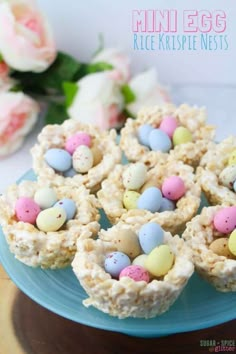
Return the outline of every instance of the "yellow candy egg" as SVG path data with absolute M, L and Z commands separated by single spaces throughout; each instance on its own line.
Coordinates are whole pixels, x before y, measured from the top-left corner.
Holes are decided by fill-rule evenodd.
M 141 250 L 139 242 L 138 237 L 135 232 L 129 229 L 122 229 L 124 230 L 119 230 L 115 235 L 113 240 L 115 245 L 116 245 L 118 251 L 122 252 L 129 256 L 130 258 L 134 258 L 141 254 Z
M 140 196 L 141 195 L 137 192 L 133 191 L 125 191 L 124 195 L 123 196 L 123 201 L 124 207 L 128 210 L 132 209 L 136 209 L 137 207 L 137 201 Z
M 228 165 L 236 165 L 236 150 L 233 150 L 230 155 L 228 161 Z
M 66 220 L 66 212 L 63 208 L 59 207 L 54 207 L 43 210 L 39 213 L 36 220 L 36 224 L 39 230 L 46 232 L 51 232 L 59 230 Z
M 92 146 L 90 150 L 91 150 L 93 157 L 93 166 L 95 166 L 100 163 L 103 157 L 101 150 L 96 146 Z
M 224 237 L 216 239 L 210 244 L 209 249 L 211 250 L 216 254 L 220 256 L 223 256 L 227 258 L 232 258 L 232 256 L 233 256 L 228 247 L 228 238 Z
M 181 126 L 177 128 L 176 128 L 173 135 L 173 142 L 174 146 L 190 142 L 193 140 L 192 135 L 192 134 L 187 128 Z
M 230 235 L 228 241 L 228 247 L 231 253 L 235 256 L 236 256 L 236 230 L 234 230 Z
M 153 275 L 157 277 L 160 277 L 166 275 L 170 269 L 171 269 L 174 262 L 174 255 L 169 246 L 165 244 L 166 245 L 161 245 L 153 249 L 148 255 L 145 264 L 145 268 Z

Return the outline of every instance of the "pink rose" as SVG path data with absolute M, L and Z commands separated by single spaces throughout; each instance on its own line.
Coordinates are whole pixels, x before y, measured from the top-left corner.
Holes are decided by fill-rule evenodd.
M 121 126 L 123 122 L 123 118 L 122 113 L 124 105 L 123 98 L 118 85 L 114 80 L 112 80 L 108 72 L 109 71 L 87 75 L 77 82 L 78 87 L 78 91 L 68 111 L 70 118 L 86 123 L 90 123 L 100 127 L 102 129 L 116 128 Z
M 109 48 L 101 51 L 93 58 L 92 63 L 103 62 L 105 62 L 112 65 L 113 67 L 114 68 L 109 71 L 108 71 L 111 78 L 121 84 L 123 84 L 127 82 L 130 78 L 130 60 L 128 56 L 120 50 L 115 48 Z
M 2 92 L 0 95 L 0 157 L 10 154 L 19 148 L 23 142 L 25 136 L 32 128 L 37 119 L 39 111 L 39 107 L 37 103 L 32 99 L 21 92 Z
M 47 69 L 49 65 L 53 62 L 56 56 L 56 50 L 50 27 L 45 19 L 36 6 L 35 2 L 32 0 L 4 0 L 0 2 L 0 52 L 9 66 L 20 71 L 28 71 L 41 72 Z

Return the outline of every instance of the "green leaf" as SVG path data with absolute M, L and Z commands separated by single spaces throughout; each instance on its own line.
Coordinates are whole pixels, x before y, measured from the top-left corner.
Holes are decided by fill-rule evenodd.
M 103 62 L 94 62 L 96 63 L 91 63 L 87 64 L 87 73 L 89 74 L 99 72 L 110 70 L 114 69 L 113 68 L 113 65 L 109 64 L 111 63 Z
M 0 62 L 4 61 L 3 55 L 0 53 Z
M 127 104 L 131 103 L 135 101 L 136 97 L 134 93 L 130 87 L 129 85 L 125 84 L 121 87 L 121 92 L 124 98 L 125 104 Z
M 65 96 L 65 105 L 67 109 L 72 103 L 76 94 L 77 94 L 79 88 L 77 84 L 72 82 L 66 81 L 62 83 L 63 89 Z
M 65 120 L 69 118 L 68 113 L 67 115 L 66 109 L 64 105 L 60 103 L 51 102 L 48 107 L 48 109 L 45 118 L 45 124 L 60 124 L 64 122 Z
M 75 59 L 69 55 L 61 52 L 58 52 L 57 58 L 51 66 L 45 71 L 41 73 L 23 72 L 19 72 L 15 71 L 12 76 L 21 82 L 23 88 L 27 91 L 35 93 L 50 94 L 50 93 L 57 94 L 62 94 L 63 92 L 62 83 L 65 81 L 74 81 L 74 77 L 79 70 L 81 64 Z

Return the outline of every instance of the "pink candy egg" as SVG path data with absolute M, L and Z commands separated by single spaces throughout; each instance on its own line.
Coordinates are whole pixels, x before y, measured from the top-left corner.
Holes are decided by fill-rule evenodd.
M 176 201 L 177 200 L 179 199 L 185 194 L 186 190 L 184 182 L 180 177 L 176 176 L 171 176 L 164 180 L 163 184 L 162 185 L 162 193 L 165 198 Z
M 39 206 L 33 199 L 25 197 L 21 197 L 16 201 L 15 208 L 15 213 L 18 221 L 21 221 L 26 222 L 31 224 L 35 224 L 36 220 L 37 217 L 41 210 Z
M 223 208 L 216 213 L 214 217 L 213 223 L 216 230 L 222 233 L 226 234 L 231 233 L 235 228 L 236 230 L 236 206 L 231 206 L 233 207 L 229 207 Z
M 131 265 L 126 267 L 120 272 L 119 279 L 120 279 L 123 277 L 128 277 L 134 280 L 135 281 L 144 281 L 148 283 L 150 279 L 149 274 L 147 270 L 141 266 L 135 265 Z
M 65 150 L 71 154 L 72 155 L 78 146 L 83 145 L 90 147 L 91 145 L 91 138 L 89 134 L 82 132 L 80 132 L 68 138 L 65 144 Z
M 164 117 L 159 127 L 159 129 L 163 131 L 164 131 L 171 139 L 175 130 L 178 126 L 178 124 L 177 119 L 171 116 L 167 116 L 165 117 Z

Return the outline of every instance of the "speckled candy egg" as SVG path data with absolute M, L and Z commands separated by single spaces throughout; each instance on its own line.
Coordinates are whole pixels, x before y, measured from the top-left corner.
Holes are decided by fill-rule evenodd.
M 64 209 L 60 207 L 51 207 L 40 212 L 37 217 L 36 222 L 38 229 L 45 232 L 51 232 L 58 231 L 66 221 L 66 213 Z
M 80 145 L 75 151 L 73 155 L 73 167 L 75 170 L 76 171 L 80 173 L 87 173 L 93 165 L 93 155 L 90 148 L 84 145 Z
M 233 185 L 236 179 L 236 165 L 231 165 L 229 166 L 228 166 L 221 172 L 219 176 L 219 180 L 222 184 L 230 189 L 233 189 Z
M 129 229 L 122 229 L 118 231 L 114 234 L 113 240 L 114 242 L 118 251 L 122 252 L 129 256 L 130 258 L 134 258 L 141 254 L 141 250 L 139 242 L 138 237 L 135 232 Z
M 108 254 L 105 259 L 104 265 L 105 271 L 111 275 L 112 277 L 117 278 L 119 277 L 121 271 L 125 268 L 131 264 L 131 262 L 128 256 L 125 254 L 121 252 L 116 251 Z
M 65 144 L 65 150 L 69 152 L 72 155 L 77 148 L 78 146 L 83 145 L 90 147 L 91 145 L 91 138 L 89 134 L 83 132 L 79 132 L 68 138 Z
M 153 249 L 151 252 L 147 257 L 145 264 L 147 270 L 153 275 L 157 277 L 165 276 L 172 267 L 174 262 L 174 255 L 169 246 L 169 245 L 164 244 L 166 245 L 161 245 Z
M 135 191 L 125 191 L 124 195 L 123 196 L 123 202 L 124 206 L 127 210 L 136 209 L 137 207 L 137 203 L 139 196 L 140 198 L 140 193 L 139 193 Z
M 168 152 L 171 148 L 172 144 L 171 140 L 167 134 L 163 131 L 159 129 L 155 129 L 151 131 L 149 135 L 149 142 L 150 148 L 154 151 Z
M 140 188 L 144 183 L 146 180 L 147 173 L 147 169 L 145 165 L 143 163 L 137 162 L 139 163 L 132 164 L 124 171 L 123 176 L 123 185 L 124 185 L 126 189 L 132 190 L 136 190 Z
M 56 207 L 60 207 L 64 209 L 66 213 L 66 221 L 73 219 L 75 215 L 76 211 L 76 206 L 75 202 L 71 199 L 67 198 L 64 198 L 60 200 L 53 206 Z
M 227 207 L 223 208 L 216 213 L 213 220 L 213 223 L 216 230 L 224 234 L 227 234 L 233 231 L 236 227 L 236 206 L 231 206 L 233 207 Z
M 37 190 L 34 196 L 34 201 L 39 205 L 41 209 L 44 209 L 52 207 L 57 201 L 57 197 L 56 193 L 54 189 L 49 187 L 44 187 Z
M 16 201 L 15 208 L 15 214 L 18 221 L 26 222 L 32 224 L 34 224 L 36 221 L 37 217 L 41 210 L 39 206 L 32 198 L 25 197 L 21 197 Z
M 132 279 L 137 282 L 140 281 L 144 281 L 148 283 L 149 281 L 150 280 L 148 271 L 144 268 L 140 266 L 136 265 L 130 265 L 122 270 L 119 276 L 119 280 L 120 279 L 123 277 L 128 277 Z
M 151 125 L 147 124 L 143 124 L 145 125 L 141 125 L 138 129 L 138 139 L 141 144 L 146 146 L 149 147 L 149 136 L 150 132 L 154 129 Z
M 167 116 L 163 118 L 159 127 L 159 129 L 160 129 L 166 133 L 171 139 L 175 130 L 178 126 L 178 122 L 176 118 L 172 116 Z
M 93 156 L 93 166 L 96 166 L 97 165 L 102 161 L 103 157 L 101 150 L 95 145 L 91 147 L 91 151 Z
M 160 225 L 156 223 L 152 222 L 145 224 L 140 228 L 138 235 L 140 244 L 143 251 L 147 254 L 148 254 L 156 247 L 162 244 L 164 240 L 164 232 Z
M 174 201 L 179 199 L 185 194 L 186 190 L 184 182 L 179 176 L 171 176 L 167 178 L 166 178 L 163 183 L 162 186 L 162 193 L 165 198 L 172 200 L 174 200 Z
M 174 146 L 187 143 L 190 142 L 192 142 L 193 139 L 192 134 L 187 128 L 180 126 L 182 127 L 177 127 L 175 131 L 174 132 L 172 140 L 174 145 Z
M 210 244 L 209 249 L 213 251 L 216 254 L 220 256 L 223 256 L 228 258 L 232 258 L 233 256 L 229 249 L 228 244 L 228 238 L 226 237 L 222 238 L 218 238 L 216 239 Z
M 236 149 L 232 151 L 229 157 L 228 161 L 228 165 L 236 165 Z
M 153 213 L 157 212 L 160 208 L 162 199 L 162 195 L 160 190 L 158 188 L 154 187 L 150 187 L 143 192 L 139 198 L 138 201 L 137 205 L 138 209 L 143 209 L 148 210 Z
M 50 167 L 59 172 L 64 172 L 70 169 L 72 165 L 72 159 L 70 154 L 65 150 L 57 148 L 52 148 L 47 151 L 44 156 L 45 160 Z

